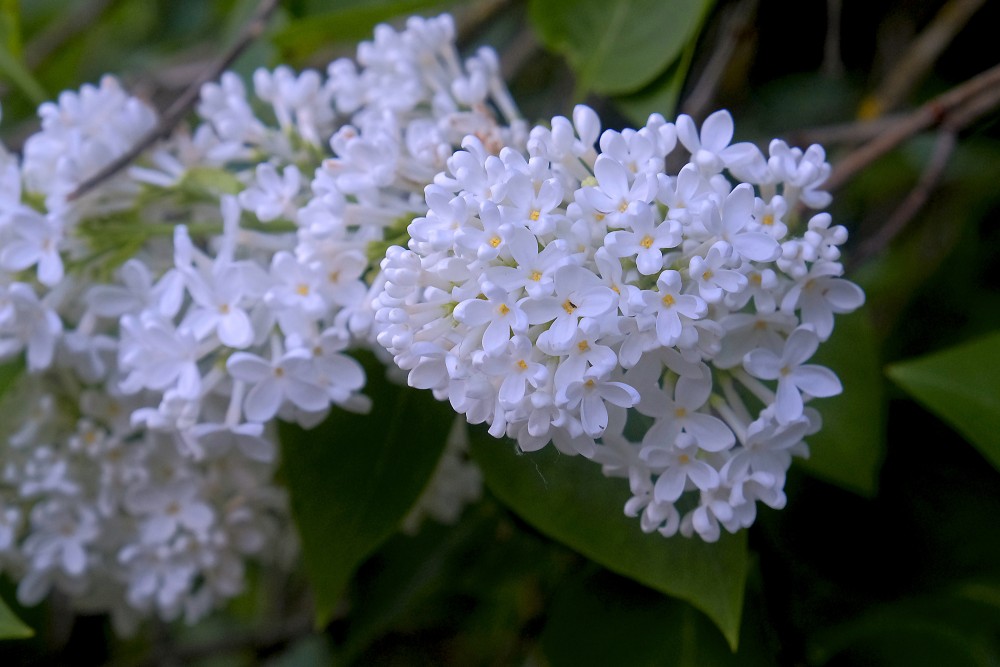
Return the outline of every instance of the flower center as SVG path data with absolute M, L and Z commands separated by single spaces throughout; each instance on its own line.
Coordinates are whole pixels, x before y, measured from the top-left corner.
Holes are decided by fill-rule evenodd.
M 665 294 L 662 298 L 662 302 L 664 306 L 669 308 L 674 306 L 676 302 L 675 298 L 670 294 Z
M 653 239 L 650 235 L 645 235 L 640 242 L 640 246 L 646 249 L 652 248 L 653 243 Z

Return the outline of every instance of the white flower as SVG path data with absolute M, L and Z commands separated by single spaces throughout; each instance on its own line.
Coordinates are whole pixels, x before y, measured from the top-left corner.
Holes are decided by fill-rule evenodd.
M 167 542 L 182 528 L 203 536 L 215 519 L 213 510 L 199 497 L 201 492 L 198 479 L 185 478 L 154 486 L 136 485 L 128 490 L 125 500 L 127 509 L 141 519 L 141 538 L 144 543 L 151 544 Z
M 828 397 L 841 393 L 842 385 L 834 373 L 825 367 L 803 363 L 815 353 L 820 341 L 815 332 L 809 327 L 802 326 L 794 330 L 789 336 L 780 355 L 768 349 L 756 349 L 746 354 L 743 365 L 750 374 L 761 379 L 778 381 L 775 409 L 778 422 L 787 425 L 803 415 L 803 401 L 801 391 L 815 397 Z
M 682 283 L 680 273 L 671 269 L 661 272 L 657 280 L 657 290 L 644 290 L 640 295 L 645 308 L 645 312 L 655 316 L 655 324 L 657 337 L 661 345 L 668 347 L 675 345 L 681 337 L 685 322 L 681 317 L 691 320 L 701 318 L 707 311 L 707 306 L 701 297 L 681 293 Z
M 196 339 L 191 331 L 175 328 L 168 322 L 154 316 L 143 314 L 142 316 L 126 315 L 121 318 L 122 337 L 118 362 L 123 372 L 128 374 L 119 384 L 124 393 L 134 393 L 144 389 L 163 391 L 173 388 L 184 398 L 196 398 L 201 392 L 201 373 L 197 364 L 200 357 L 200 350 Z
M 248 420 L 255 422 L 266 422 L 275 416 L 286 401 L 308 412 L 315 412 L 326 408 L 329 403 L 327 393 L 321 385 L 310 352 L 301 348 L 289 351 L 269 361 L 257 355 L 239 351 L 230 357 L 226 365 L 228 371 L 235 379 L 252 384 L 243 407 Z

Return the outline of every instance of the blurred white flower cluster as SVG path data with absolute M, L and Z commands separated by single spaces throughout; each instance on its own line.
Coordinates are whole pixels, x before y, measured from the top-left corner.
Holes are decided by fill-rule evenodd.
M 717 540 L 723 528 L 732 533 L 754 522 L 757 502 L 779 509 L 785 502 L 783 487 L 792 456 L 808 454 L 804 438 L 821 428 L 819 413 L 805 405 L 812 398 L 839 394 L 842 385 L 831 370 L 806 362 L 833 331 L 835 313 L 851 312 L 865 301 L 862 290 L 840 277 L 839 248 L 848 235 L 827 213 L 802 214 L 828 205 L 831 197 L 820 189 L 830 170 L 820 146 L 800 150 L 774 139 L 766 155 L 749 143 L 732 144 L 734 122 L 726 110 L 710 115 L 700 129 L 684 114 L 673 124 L 654 114 L 640 130 L 603 131 L 595 111 L 578 105 L 571 120 L 561 117 L 531 131 L 526 150 L 507 145 L 497 153 L 477 137 L 469 137 L 426 191 L 427 213 L 410 224 L 408 248 L 390 247 L 382 264 L 386 284 L 375 300 L 377 341 L 391 352 L 412 386 L 431 390 L 474 423 L 487 423 L 492 436 L 514 438 L 522 451 L 538 450 L 550 442 L 562 452 L 592 459 L 609 476 L 627 478 L 632 494 L 624 512 L 641 518 L 642 530 Z
M 322 420 L 332 406 L 365 411 L 365 373 L 350 351 L 373 346 L 371 298 L 382 289 L 377 264 L 385 245 L 425 210 L 423 191 L 468 134 L 494 149 L 525 144 L 527 132 L 498 74 L 496 55 L 484 49 L 462 63 L 455 48 L 453 21 L 447 17 L 410 20 L 402 32 L 383 25 L 357 51 L 357 62 L 337 60 L 326 73 L 260 70 L 254 75 L 252 96 L 234 73 L 204 87 L 197 109 L 200 122 L 154 145 L 131 167 L 77 198 L 72 195 L 83 182 L 141 140 L 158 122 L 155 113 L 109 77 L 40 107 L 41 130 L 26 142 L 22 159 L 0 148 L 0 359 L 26 369 L 5 399 L 0 478 L 0 570 L 19 580 L 18 598 L 34 604 L 55 587 L 80 609 L 111 612 L 122 630 L 148 615 L 195 620 L 243 590 L 246 559 L 288 562 L 296 550 L 285 492 L 273 481 L 276 466 L 275 417 L 309 426 Z M 449 450 L 414 520 L 425 513 L 446 521 L 479 492 L 479 473 L 463 460 L 460 438 Z

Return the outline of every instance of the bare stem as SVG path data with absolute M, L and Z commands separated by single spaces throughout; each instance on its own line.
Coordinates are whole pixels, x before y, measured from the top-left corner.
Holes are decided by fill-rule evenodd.
M 986 0 L 949 0 L 927 26 L 912 42 L 872 95 L 862 105 L 862 116 L 869 118 L 877 117 L 897 107 L 927 73 L 942 53 L 952 42 L 958 33 L 984 4 Z
M 829 190 L 833 190 L 844 184 L 860 171 L 910 138 L 926 130 L 939 125 L 947 125 L 957 131 L 1000 104 L 1000 98 L 996 93 L 1000 87 L 1000 65 L 996 65 L 924 104 L 911 113 L 900 117 L 870 141 L 850 153 L 837 163 L 824 185 Z M 985 102 L 980 96 L 986 96 Z
M 721 80 L 732 58 L 738 44 L 757 11 L 758 0 L 742 0 L 734 6 L 722 17 L 717 39 L 714 42 L 710 57 L 703 69 L 696 83 L 684 101 L 682 108 L 683 112 L 699 119 L 711 104 Z
M 203 85 L 218 78 L 252 42 L 262 34 L 271 15 L 279 4 L 279 0 L 261 0 L 254 14 L 234 44 L 215 61 L 203 71 L 201 75 L 187 87 L 174 103 L 163 112 L 157 125 L 148 132 L 129 150 L 84 181 L 67 197 L 71 201 L 77 199 L 126 167 L 147 148 L 161 138 L 169 135 L 185 116 L 197 100 Z

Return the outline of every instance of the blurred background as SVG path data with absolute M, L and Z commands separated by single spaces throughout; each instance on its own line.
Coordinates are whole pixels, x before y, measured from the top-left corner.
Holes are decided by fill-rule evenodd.
M 764 509 L 749 535 L 752 558 L 737 655 L 702 612 L 602 568 L 536 531 L 490 495 L 465 511 L 457 527 L 426 525 L 417 537 L 395 536 L 361 567 L 334 622 L 319 631 L 313 627 L 305 575 L 256 573 L 246 595 L 199 626 L 150 625 L 126 640 L 113 635 L 106 617 L 70 615 L 58 598 L 16 613 L 36 631 L 33 639 L 0 641 L 1 665 L 623 665 L 1000 665 L 1000 207 L 1000 2 L 972 1 L 621 0 L 485 0 L 451 4 L 409 0 L 284 0 L 265 30 L 232 65 L 247 78 L 256 67 L 324 68 L 335 57 L 350 56 L 379 20 L 398 23 L 409 13 L 454 12 L 463 50 L 495 47 L 515 99 L 530 123 L 570 113 L 575 102 L 592 104 L 610 128 L 639 127 L 651 112 L 703 118 L 719 107 L 733 112 L 737 138 L 765 146 L 775 136 L 799 146 L 822 143 L 833 166 L 831 213 L 852 235 L 843 255 L 848 277 L 866 289 L 868 302 L 860 312 L 841 320 L 821 360 L 841 375 L 846 394 L 819 404 L 826 423 L 809 460 L 792 466 L 785 510 Z M 257 0 L 0 0 L 0 94 L 3 142 L 15 152 L 36 127 L 37 104 L 109 72 L 153 105 L 163 110 L 234 41 L 259 5 Z M 13 582 L 3 580 L 0 597 L 13 602 Z

